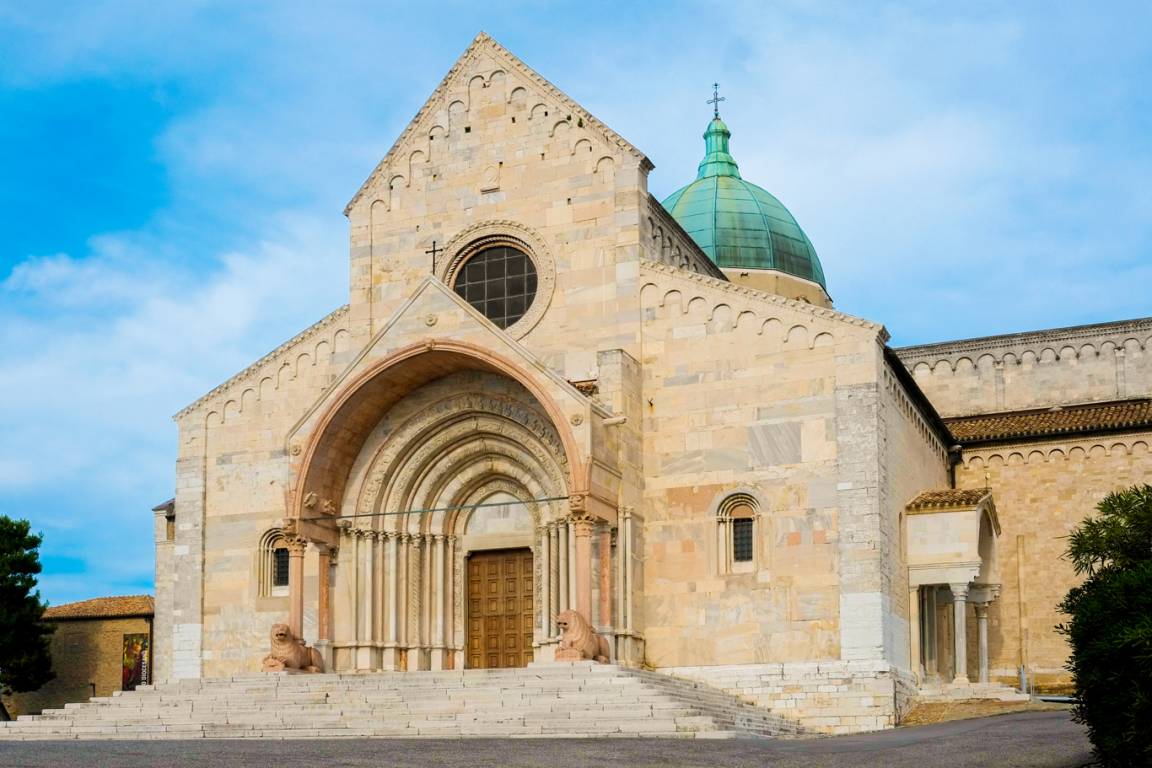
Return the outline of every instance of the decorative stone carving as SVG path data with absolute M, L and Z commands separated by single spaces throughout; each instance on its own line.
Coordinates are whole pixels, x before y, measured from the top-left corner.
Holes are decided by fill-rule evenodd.
M 593 631 L 587 619 L 576 610 L 567 610 L 560 613 L 557 618 L 557 625 L 562 634 L 555 656 L 555 661 L 578 661 L 591 659 L 599 663 L 607 663 L 609 659 L 609 650 L 607 640 Z
M 324 673 L 324 663 L 319 651 L 305 644 L 303 640 L 295 637 L 288 624 L 278 623 L 271 628 L 271 647 L 269 655 L 263 660 L 263 670 L 267 672 L 312 673 Z

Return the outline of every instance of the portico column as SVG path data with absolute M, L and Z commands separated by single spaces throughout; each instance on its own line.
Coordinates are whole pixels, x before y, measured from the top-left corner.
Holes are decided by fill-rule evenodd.
M 331 611 L 330 607 L 331 571 L 335 548 L 331 547 L 321 547 L 319 554 L 318 627 L 318 642 L 325 643 L 332 639 L 331 634 Z
M 920 586 L 913 586 L 909 588 L 908 607 L 909 617 L 910 667 L 918 683 L 922 680 L 924 676 L 922 665 L 921 652 L 922 641 L 921 637 Z
M 987 602 L 974 603 L 978 624 L 979 683 L 988 683 L 989 679 L 988 656 L 988 625 L 987 618 L 988 606 Z
M 290 537 L 285 540 L 289 554 L 289 591 L 290 595 L 289 612 L 289 627 L 296 637 L 302 637 L 303 603 L 303 586 L 304 567 L 303 558 L 307 544 L 305 539 L 298 537 Z
M 968 684 L 966 652 L 967 648 L 966 629 L 966 602 L 968 591 L 968 584 L 949 584 L 953 597 L 954 629 L 954 658 L 955 674 L 953 683 L 962 684 Z
M 572 524 L 575 537 L 575 600 L 576 608 L 591 624 L 596 618 L 592 612 L 591 591 L 591 536 L 594 525 L 592 519 L 585 517 L 573 519 Z

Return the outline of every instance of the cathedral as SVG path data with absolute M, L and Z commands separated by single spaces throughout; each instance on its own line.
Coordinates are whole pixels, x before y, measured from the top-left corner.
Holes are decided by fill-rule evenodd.
M 257 673 L 272 624 L 283 622 L 318 651 L 328 670 L 352 673 L 511 667 L 555 661 L 563 611 L 577 611 L 607 643 L 609 662 L 708 682 L 816 731 L 861 731 L 893 726 L 908 703 L 927 692 L 1021 687 L 1055 691 L 1069 683 L 1057 604 L 1076 577 L 1061 556 L 1067 534 L 1108 491 L 1152 479 L 1152 318 L 895 348 L 884 325 L 835 310 L 815 247 L 781 201 L 742 175 L 719 111 L 707 125 L 696 177 L 662 202 L 647 192 L 652 163 L 641 151 L 483 33 L 460 58 L 350 201 L 349 301 L 180 412 L 175 500 L 156 508 L 155 679 L 171 680 Z

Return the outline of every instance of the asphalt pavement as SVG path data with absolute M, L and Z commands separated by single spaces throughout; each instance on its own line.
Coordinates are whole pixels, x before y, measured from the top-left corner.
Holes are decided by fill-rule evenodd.
M 264 768 L 335 768 L 339 766 L 383 766 L 399 768 L 438 766 L 519 768 L 523 767 L 572 768 L 618 766 L 622 768 L 731 766 L 735 768 L 822 768 L 841 765 L 856 768 L 1077 768 L 1091 764 L 1090 747 L 1083 728 L 1071 721 L 1066 711 L 1032 712 L 906 728 L 855 736 L 803 740 L 555 739 L 434 739 L 276 740 L 112 741 L 0 742 L 0 766 L 7 768 L 134 768 L 146 766 L 190 766 L 198 768 L 257 766 Z

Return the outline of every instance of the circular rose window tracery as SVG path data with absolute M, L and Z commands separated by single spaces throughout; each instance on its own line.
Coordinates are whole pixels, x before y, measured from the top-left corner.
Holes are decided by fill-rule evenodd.
M 469 256 L 456 272 L 453 282 L 453 290 L 473 307 L 501 329 L 505 329 L 517 322 L 528 312 L 536 298 L 538 278 L 535 264 L 526 253 L 509 245 L 500 244 L 487 247 Z

